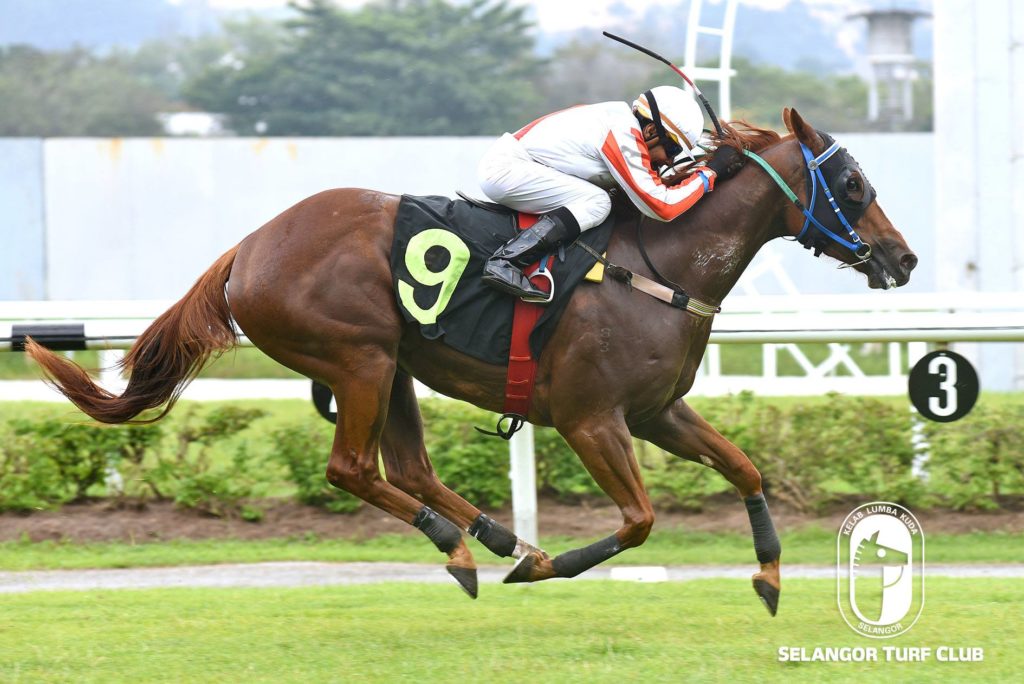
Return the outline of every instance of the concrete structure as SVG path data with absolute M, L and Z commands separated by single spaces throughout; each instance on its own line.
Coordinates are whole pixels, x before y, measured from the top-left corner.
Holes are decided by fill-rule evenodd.
M 935 209 L 936 291 L 976 291 L 981 298 L 986 291 L 1021 291 L 1024 298 L 1024 5 L 1014 0 L 990 0 L 980 3 L 969 0 L 943 0 L 934 6 L 935 73 L 934 202 Z M 973 358 L 981 368 L 981 385 L 988 389 L 1024 389 L 1024 349 L 1019 345 L 990 345 L 966 345 L 958 350 Z
M 294 203 L 325 188 L 353 186 L 399 193 L 453 195 L 459 189 L 479 194 L 475 178 L 476 163 L 491 138 L 435 138 L 235 139 L 92 139 L 0 140 L 0 229 L 5 245 L 0 252 L 0 299 L 96 300 L 101 299 L 177 299 L 220 253 Z M 932 141 L 928 134 L 865 135 L 838 134 L 838 138 L 860 160 L 878 191 L 883 208 L 922 257 L 910 290 L 926 292 L 934 288 L 930 175 L 908 175 L 902 166 L 889 163 L 894 149 L 924 169 L 931 168 Z M 781 294 L 780 273 L 801 293 L 864 293 L 864 278 L 851 272 L 837 274 L 832 260 L 812 258 L 795 244 L 772 243 L 739 291 L 744 294 Z
M 867 56 L 872 69 L 872 75 L 869 86 L 868 120 L 879 123 L 890 130 L 897 129 L 901 123 L 910 121 L 913 116 L 912 84 L 919 77 L 914 66 L 915 58 L 912 45 L 912 35 L 913 23 L 916 19 L 931 16 L 927 13 L 903 9 L 880 9 L 851 14 L 851 18 L 863 18 L 867 20 Z

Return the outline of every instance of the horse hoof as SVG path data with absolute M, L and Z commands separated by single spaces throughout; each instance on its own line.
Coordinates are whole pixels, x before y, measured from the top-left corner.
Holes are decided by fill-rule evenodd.
M 530 582 L 533 569 L 538 559 L 538 553 L 531 553 L 521 556 L 506 577 L 504 578 L 503 583 L 517 583 Z
M 476 599 L 478 595 L 478 583 L 477 572 L 475 568 L 465 568 L 447 564 L 446 568 L 450 575 L 456 580 L 459 585 L 471 598 Z
M 758 596 L 769 612 L 772 617 L 776 617 L 780 593 L 780 589 L 773 586 L 764 580 L 755 578 L 753 581 L 753 587 Z

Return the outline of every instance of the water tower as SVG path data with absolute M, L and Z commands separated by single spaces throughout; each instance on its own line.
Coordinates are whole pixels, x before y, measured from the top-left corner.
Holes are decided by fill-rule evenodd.
M 913 118 L 912 86 L 918 75 L 914 65 L 912 33 L 914 21 L 919 18 L 932 16 L 928 13 L 909 9 L 867 10 L 852 14 L 848 18 L 865 18 L 868 24 L 867 45 L 867 56 L 872 68 L 872 74 L 869 85 L 868 120 L 879 124 L 881 128 L 897 129 Z

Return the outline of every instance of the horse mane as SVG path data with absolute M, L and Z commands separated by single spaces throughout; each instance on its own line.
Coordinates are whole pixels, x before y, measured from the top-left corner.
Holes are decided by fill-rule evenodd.
M 757 127 L 744 120 L 735 120 L 727 123 L 722 122 L 724 137 L 712 136 L 715 146 L 730 146 L 740 150 L 746 149 L 755 152 L 759 152 L 781 141 L 783 136 L 773 130 Z

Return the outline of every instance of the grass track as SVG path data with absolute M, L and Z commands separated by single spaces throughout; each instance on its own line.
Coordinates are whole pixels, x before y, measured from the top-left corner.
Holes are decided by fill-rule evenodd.
M 414 533 L 409 535 L 385 535 L 362 541 L 302 539 L 236 540 L 187 540 L 140 544 L 112 543 L 85 544 L 44 542 L 34 543 L 0 542 L 0 570 L 106 568 L 276 561 L 314 561 L 337 562 L 375 561 L 441 563 L 444 559 L 422 535 Z M 750 535 L 656 530 L 644 545 L 614 558 L 607 564 L 640 565 L 725 564 L 755 564 Z M 929 563 L 1024 563 L 1024 533 L 973 533 L 957 535 L 928 535 L 926 557 Z M 784 563 L 829 564 L 835 563 L 835 530 L 812 528 L 782 533 Z M 562 537 L 542 539 L 542 547 L 553 554 L 578 547 L 591 540 L 575 540 Z M 506 564 L 510 562 L 496 558 L 473 539 L 468 542 L 479 564 Z
M 167 590 L 39 593 L 0 596 L 0 682 L 397 682 L 756 682 L 935 681 L 1016 682 L 1024 668 L 1024 581 L 935 579 L 928 581 L 924 614 L 907 635 L 880 643 L 854 634 L 842 621 L 836 609 L 833 582 L 808 580 L 787 582 L 778 618 L 769 619 L 746 582 L 726 580 L 655 584 L 567 581 L 524 586 L 484 585 L 480 600 L 470 602 L 453 586 L 395 584 L 353 587 L 235 590 Z M 984 663 L 778 663 L 779 646 L 883 646 L 982 646 Z

